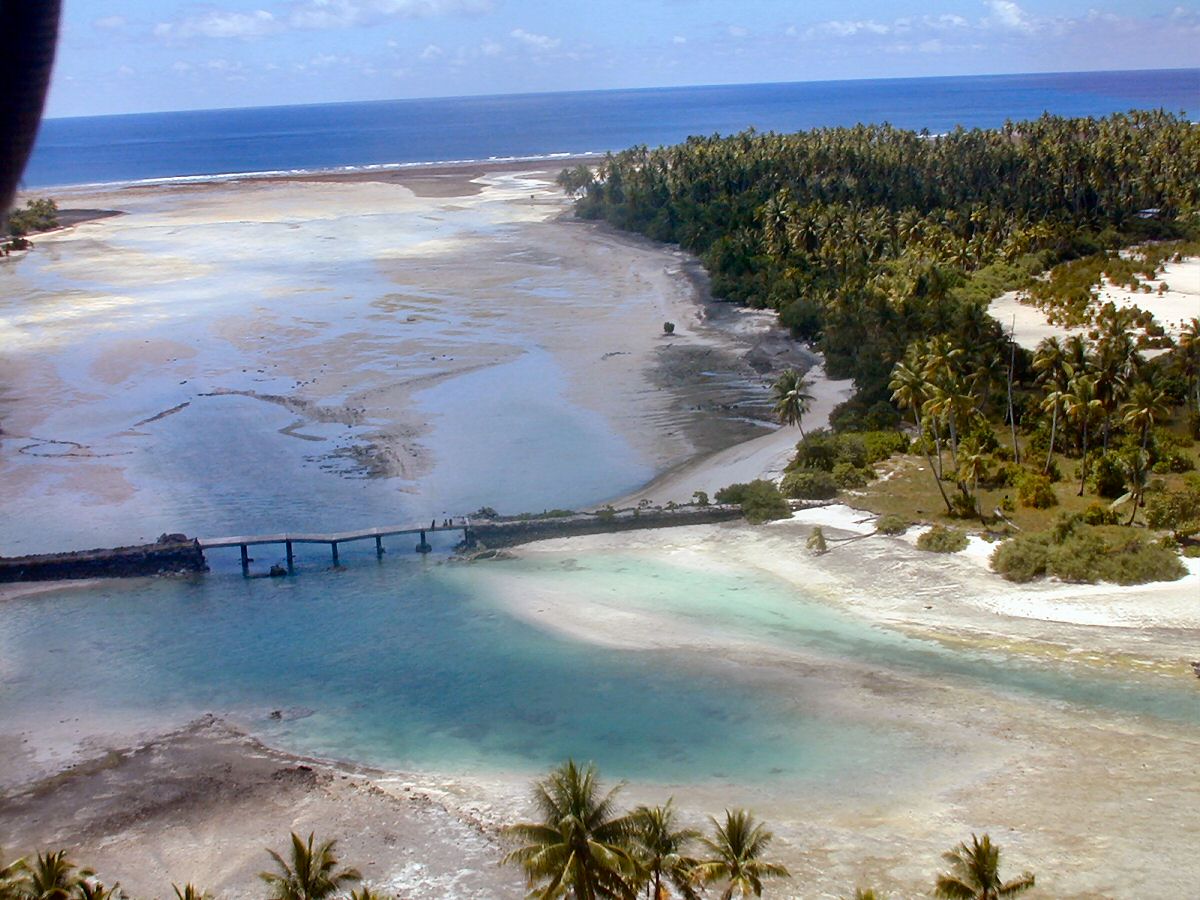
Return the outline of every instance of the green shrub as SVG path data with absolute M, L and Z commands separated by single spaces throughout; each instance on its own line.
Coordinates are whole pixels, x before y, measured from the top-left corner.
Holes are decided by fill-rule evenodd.
M 806 548 L 820 554 L 828 551 L 827 543 L 822 530 L 819 526 L 814 526 L 806 544 Z
M 1187 572 L 1172 548 L 1159 542 L 1149 542 L 1126 529 L 1089 526 L 1085 522 L 1086 516 L 1061 514 L 1051 529 L 1043 532 L 1024 535 L 1006 542 L 995 550 L 990 561 L 992 568 L 1008 580 L 1022 582 L 1047 574 L 1068 582 L 1091 583 L 1102 581 L 1125 585 L 1161 580 L 1175 580 Z
M 1148 497 L 1145 516 L 1147 525 L 1152 528 L 1169 530 L 1177 541 L 1181 541 L 1200 532 L 1200 491 L 1188 490 L 1157 493 Z
M 707 506 L 710 504 L 708 493 L 702 490 L 698 490 L 693 493 L 692 497 L 695 504 L 699 506 Z
M 733 483 L 716 491 L 714 495 L 715 501 L 719 504 L 723 504 L 740 505 L 744 498 L 749 487 L 748 483 Z
M 958 530 L 935 525 L 928 531 L 919 536 L 916 543 L 918 549 L 935 552 L 948 553 L 959 552 L 967 547 L 968 539 L 966 534 Z
M 47 198 L 39 198 L 27 201 L 26 206 L 21 209 L 12 209 L 8 219 L 8 230 L 10 235 L 14 237 L 21 237 L 28 234 L 49 230 L 58 227 L 58 208 L 54 200 Z
M 1045 575 L 1049 552 L 1048 543 L 1044 536 L 1033 535 L 1016 537 L 1001 543 L 993 552 L 990 559 L 991 568 L 1007 580 L 1017 582 L 1026 582 Z
M 891 513 L 881 515 L 876 524 L 876 529 L 879 533 L 887 535 L 897 535 L 904 534 L 907 530 L 909 526 L 909 521 L 897 514 Z
M 883 461 L 898 453 L 908 452 L 910 441 L 904 433 L 894 431 L 871 431 L 863 432 L 859 435 L 863 443 L 865 451 L 865 463 L 869 465 Z
M 612 521 L 616 515 L 616 509 L 610 504 L 601 508 L 596 511 L 596 515 L 600 520 L 605 522 Z
M 785 499 L 778 489 L 772 482 L 760 479 L 751 482 L 747 485 L 741 503 L 742 509 L 748 521 L 754 524 L 777 519 L 787 518 L 792 514 Z
M 789 471 L 794 470 L 817 469 L 830 472 L 838 458 L 838 444 L 837 437 L 827 429 L 817 429 L 807 433 L 803 439 L 796 444 L 796 454 L 788 467 Z
M 1118 514 L 1107 505 L 1097 502 L 1093 502 L 1082 512 L 1082 519 L 1086 524 L 1096 526 L 1118 524 Z
M 789 472 L 782 480 L 781 487 L 782 492 L 786 497 L 794 499 L 821 500 L 833 498 L 837 494 L 838 486 L 831 473 L 819 470 L 801 470 Z
M 865 487 L 874 477 L 874 472 L 870 468 L 853 465 L 847 462 L 840 462 L 834 465 L 832 476 L 838 487 L 845 489 L 853 489 Z
M 1017 485 L 1018 500 L 1021 505 L 1028 508 L 1045 509 L 1057 505 L 1058 501 L 1050 480 L 1047 476 L 1027 471 L 1019 478 Z
M 1120 497 L 1125 491 L 1125 468 L 1118 453 L 1111 451 L 1101 455 L 1091 466 L 1088 482 L 1094 492 L 1103 498 L 1114 499 Z

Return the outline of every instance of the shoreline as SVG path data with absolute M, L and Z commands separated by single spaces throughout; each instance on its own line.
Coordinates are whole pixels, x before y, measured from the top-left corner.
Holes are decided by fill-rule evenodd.
M 18 203 L 37 196 L 103 193 L 134 188 L 186 186 L 238 183 L 304 181 L 355 182 L 372 181 L 380 183 L 403 181 L 406 176 L 420 177 L 463 174 L 472 170 L 483 174 L 522 171 L 543 163 L 548 170 L 553 163 L 588 164 L 604 159 L 606 151 L 575 154 L 551 154 L 491 159 L 474 159 L 354 165 L 340 167 L 183 175 L 105 182 L 22 187 L 17 196 Z

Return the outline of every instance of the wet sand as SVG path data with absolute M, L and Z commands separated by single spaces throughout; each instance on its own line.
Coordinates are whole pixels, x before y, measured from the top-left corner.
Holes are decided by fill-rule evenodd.
M 771 321 L 710 302 L 695 262 L 680 252 L 565 217 L 570 201 L 552 185 L 554 169 L 524 166 L 389 173 L 383 181 L 360 174 L 112 189 L 63 200 L 81 208 L 118 207 L 125 214 L 40 235 L 30 255 L 0 262 L 0 333 L 7 350 L 0 364 L 0 476 L 12 514 L 0 528 L 0 551 L 9 554 L 135 543 L 165 531 L 206 534 L 258 530 L 328 530 L 462 514 L 487 504 L 508 513 L 600 503 L 616 484 L 630 488 L 695 456 L 762 433 L 770 372 L 807 360 Z M 529 460 L 530 469 L 514 478 L 502 465 L 508 454 Z M 297 482 L 313 495 L 309 501 L 293 496 Z M 327 520 L 313 521 L 313 506 L 328 511 Z

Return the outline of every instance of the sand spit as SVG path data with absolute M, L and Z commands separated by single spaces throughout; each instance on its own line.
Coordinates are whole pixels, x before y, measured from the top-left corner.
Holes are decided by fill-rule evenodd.
M 498 866 L 497 810 L 468 798 L 466 786 L 329 764 L 275 752 L 210 716 L 173 732 L 132 745 L 96 753 L 64 771 L 0 798 L 0 829 L 6 836 L 6 850 L 53 846 L 71 846 L 73 857 L 91 863 L 107 883 L 117 880 L 134 898 L 169 895 L 171 883 L 195 882 L 223 897 L 260 897 L 256 874 L 271 867 L 264 848 L 284 849 L 288 831 L 338 837 L 344 859 L 352 860 L 375 889 L 400 897 L 485 898 L 521 896 L 519 878 Z
M 1105 279 L 1098 289 L 1097 308 L 1111 301 L 1119 308 L 1139 308 L 1150 312 L 1171 338 L 1177 338 L 1189 320 L 1200 316 L 1200 258 L 1191 257 L 1179 262 L 1167 262 L 1159 279 L 1146 282 L 1152 289 L 1151 293 L 1135 292 L 1123 286 L 1113 285 Z M 1006 328 L 1014 328 L 1015 341 L 1022 347 L 1032 350 L 1043 340 L 1050 337 L 1064 338 L 1073 334 L 1087 334 L 1087 327 L 1071 328 L 1051 324 L 1044 313 L 1035 306 L 1019 302 L 1022 291 L 1011 291 L 992 301 L 988 312 Z M 1158 294 L 1160 284 L 1167 284 L 1167 290 Z

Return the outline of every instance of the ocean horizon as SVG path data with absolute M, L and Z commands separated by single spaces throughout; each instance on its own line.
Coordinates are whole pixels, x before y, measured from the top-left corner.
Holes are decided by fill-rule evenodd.
M 991 128 L 1048 113 L 1066 116 L 1101 116 L 1133 109 L 1158 108 L 1193 116 L 1200 108 L 1200 68 L 822 81 L 559 92 L 182 111 L 45 119 L 23 182 L 24 189 L 180 181 L 519 160 L 567 160 L 642 145 L 674 144 L 694 135 L 729 134 L 747 130 L 791 132 L 813 128 L 885 123 L 938 134 L 958 128 Z

